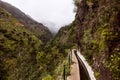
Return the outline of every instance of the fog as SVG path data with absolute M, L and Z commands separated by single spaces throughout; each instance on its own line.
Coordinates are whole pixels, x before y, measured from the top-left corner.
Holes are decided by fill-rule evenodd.
M 39 22 L 44 24 L 45 25 L 51 30 L 55 32 L 57 32 L 58 31 L 61 26 L 62 28 L 62 26 L 70 24 L 74 19 L 75 17 L 75 13 L 73 12 L 74 8 L 74 4 L 73 0 L 2 0 L 9 3 L 18 8 L 25 13 L 30 16 L 35 20 Z

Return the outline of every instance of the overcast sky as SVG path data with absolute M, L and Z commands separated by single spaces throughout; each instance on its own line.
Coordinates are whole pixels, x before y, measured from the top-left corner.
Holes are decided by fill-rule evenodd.
M 73 12 L 74 8 L 73 0 L 2 0 L 9 3 L 10 3 L 18 8 L 24 12 L 29 15 L 34 19 L 39 22 L 42 23 L 48 27 L 52 30 L 57 31 L 61 26 L 70 24 L 74 19 L 75 13 Z

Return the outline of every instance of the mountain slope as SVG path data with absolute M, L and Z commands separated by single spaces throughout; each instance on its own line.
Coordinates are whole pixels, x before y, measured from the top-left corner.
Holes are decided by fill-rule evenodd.
M 21 11 L 15 7 L 5 2 L 1 1 L 0 2 L 0 7 L 4 8 L 5 9 L 10 13 L 18 20 L 20 21 L 20 24 L 21 22 L 23 26 L 32 32 L 39 38 L 44 42 L 45 42 L 45 43 L 51 39 L 52 35 L 52 34 L 47 27 L 46 27 L 42 24 L 37 22 L 27 15 L 25 14 Z
M 70 49 L 72 47 L 77 45 L 75 45 L 76 41 L 76 36 L 75 32 L 76 32 L 75 22 L 72 23 L 72 24 L 65 26 L 61 28 L 53 39 L 52 38 L 51 45 L 55 45 L 59 47 L 60 46 L 66 49 Z
M 19 24 L 21 23 L 12 16 L 12 15 L 2 8 L 0 6 L 0 80 L 19 80 L 21 78 L 23 80 L 29 79 L 27 78 L 32 78 L 32 76 L 36 71 L 40 72 L 37 70 L 36 57 L 36 56 L 42 47 L 41 47 L 43 43 L 42 42 L 42 41 L 35 37 L 30 31 L 26 30 L 23 26 L 19 25 L 18 26 L 18 22 Z
M 64 55 L 68 55 L 66 54 L 68 53 L 64 54 L 65 50 L 61 51 L 56 45 L 52 46 L 50 45 L 52 44 L 48 44 L 45 46 L 43 42 L 38 38 L 30 31 L 23 26 L 17 19 L 12 16 L 13 15 L 1 7 L 0 8 L 0 80 L 40 80 L 45 79 L 49 80 L 49 77 L 57 79 L 55 78 L 62 73 L 61 69 L 63 65 Z M 61 67 L 58 72 L 59 65 L 61 65 Z M 62 62 L 62 66 L 61 64 Z

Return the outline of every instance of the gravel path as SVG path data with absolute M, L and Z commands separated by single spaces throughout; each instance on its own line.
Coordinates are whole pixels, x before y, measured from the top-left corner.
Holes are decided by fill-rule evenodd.
M 73 51 L 72 52 L 72 62 L 71 69 L 70 76 L 67 77 L 67 80 L 80 80 L 79 73 L 79 67 L 77 59 Z

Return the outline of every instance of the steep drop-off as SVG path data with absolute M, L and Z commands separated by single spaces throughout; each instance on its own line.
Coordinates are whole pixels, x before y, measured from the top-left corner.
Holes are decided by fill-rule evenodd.
M 8 3 L 1 1 L 0 2 L 0 7 L 4 8 L 5 9 L 10 13 L 18 20 L 20 21 L 21 24 L 22 22 L 22 26 L 23 26 L 27 29 L 34 33 L 34 35 L 35 35 L 39 38 L 45 43 L 51 39 L 52 38 L 52 34 L 47 27 L 46 27 L 42 24 L 37 22 L 27 15 L 21 11 L 17 8 L 13 6 Z

